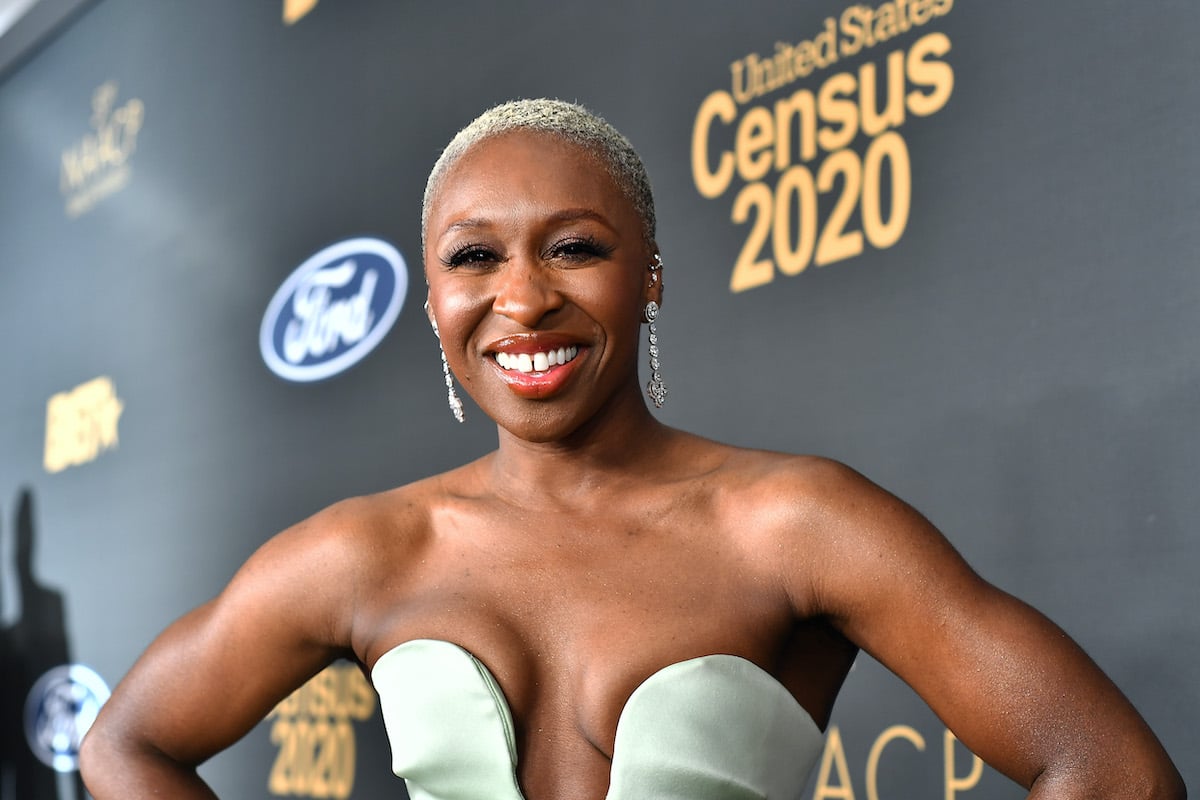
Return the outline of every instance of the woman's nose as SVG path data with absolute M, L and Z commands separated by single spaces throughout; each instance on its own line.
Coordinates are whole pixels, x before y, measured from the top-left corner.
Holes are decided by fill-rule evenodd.
M 500 269 L 493 306 L 494 312 L 511 319 L 526 328 L 535 328 L 546 314 L 563 306 L 563 300 L 555 284 L 553 269 L 530 258 L 512 258 Z

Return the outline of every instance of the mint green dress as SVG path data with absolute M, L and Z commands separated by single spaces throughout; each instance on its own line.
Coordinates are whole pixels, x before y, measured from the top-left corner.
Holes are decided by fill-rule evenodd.
M 800 797 L 809 773 L 823 750 L 823 736 L 817 725 L 784 687 L 755 664 L 733 655 L 707 655 L 667 666 L 649 677 L 632 693 L 618 720 L 607 800 L 793 800 Z M 445 641 L 422 639 L 404 643 L 385 653 L 371 670 L 393 755 L 393 772 L 405 780 L 411 800 L 524 800 L 516 779 L 517 756 L 510 709 L 497 682 L 485 666 L 465 649 Z

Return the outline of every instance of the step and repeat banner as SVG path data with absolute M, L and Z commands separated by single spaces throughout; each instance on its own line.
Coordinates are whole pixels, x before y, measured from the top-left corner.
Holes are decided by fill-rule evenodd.
M 335 0 L 162 3 L 98 0 L 0 84 L 0 744 L 0 799 L 84 798 L 74 766 L 79 737 L 144 646 L 171 620 L 217 593 L 247 555 L 274 533 L 340 498 L 386 489 L 454 466 L 495 447 L 495 429 L 469 401 L 465 426 L 450 417 L 435 340 L 424 317 L 419 215 L 424 180 L 443 143 L 481 109 L 513 97 L 548 96 L 583 102 L 616 124 L 643 154 L 655 188 L 668 290 L 658 328 L 670 398 L 660 415 L 668 423 L 737 444 L 826 455 L 849 463 L 929 515 L 986 578 L 1040 607 L 1078 639 L 1150 720 L 1191 784 L 1200 777 L 1193 730 L 1200 715 L 1200 430 L 1200 154 L 1200 62 L 1193 43 L 1200 7 L 1190 2 L 936 0 L 646 3 Z M 403 784 L 392 775 L 376 697 L 354 664 L 336 663 L 283 703 L 240 743 L 202 768 L 222 798 L 403 798 Z M 806 799 L 1019 798 L 1022 791 L 973 757 L 899 680 L 862 655 L 847 681 Z

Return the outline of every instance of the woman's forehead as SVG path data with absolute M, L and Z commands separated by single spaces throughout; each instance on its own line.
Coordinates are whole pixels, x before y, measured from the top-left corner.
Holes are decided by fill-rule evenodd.
M 593 209 L 608 216 L 637 216 L 631 204 L 617 185 L 602 159 L 584 146 L 555 135 L 534 131 L 517 130 L 495 135 L 477 142 L 448 168 L 431 202 L 430 234 L 454 221 L 450 218 L 482 211 L 503 212 L 508 205 L 543 205 L 550 209 L 562 206 Z
M 614 182 L 602 159 L 594 152 L 585 146 L 551 133 L 527 130 L 513 130 L 491 136 L 473 144 L 448 169 L 442 181 L 443 188 L 458 181 L 470 180 L 481 175 L 493 180 L 506 180 L 516 182 L 551 173 L 565 174 L 576 180 L 589 178 L 610 184 Z

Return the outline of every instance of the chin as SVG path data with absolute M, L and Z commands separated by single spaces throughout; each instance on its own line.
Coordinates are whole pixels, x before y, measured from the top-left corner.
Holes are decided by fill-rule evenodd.
M 548 404 L 543 407 L 508 415 L 492 416 L 494 420 L 511 435 L 523 441 L 538 444 L 552 443 L 566 439 L 577 430 L 580 424 L 579 420 L 562 414 Z

